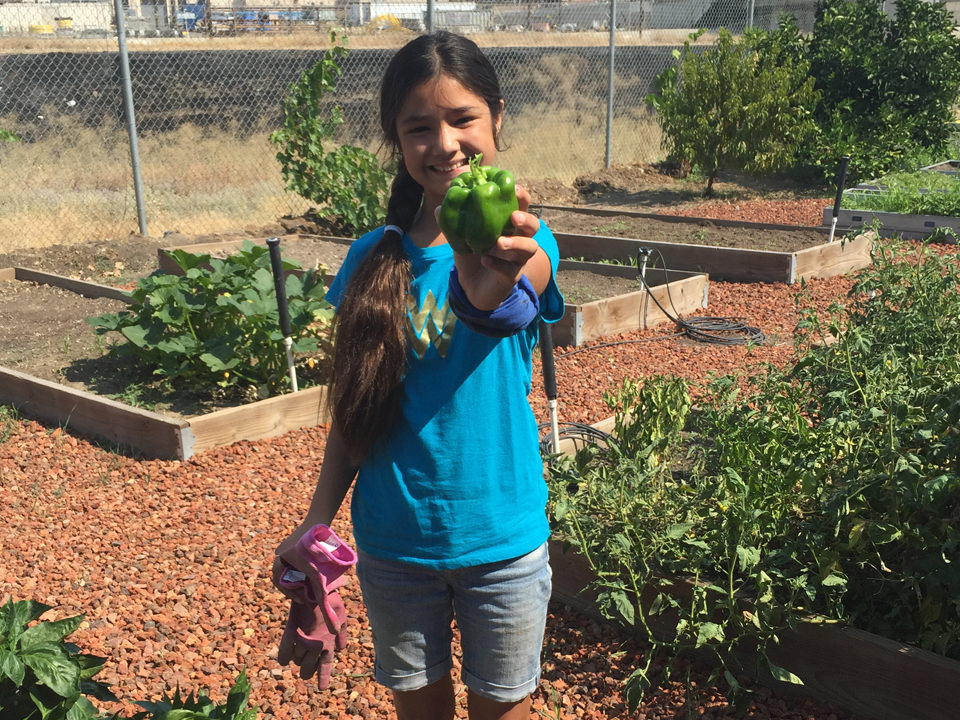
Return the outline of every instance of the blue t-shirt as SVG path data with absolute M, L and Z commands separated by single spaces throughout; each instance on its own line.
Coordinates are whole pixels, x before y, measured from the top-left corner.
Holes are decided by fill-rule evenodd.
M 355 542 L 362 551 L 374 556 L 443 569 L 464 567 L 515 558 L 534 550 L 550 536 L 545 510 L 547 495 L 536 420 L 527 400 L 531 385 L 531 357 L 539 335 L 537 321 L 512 337 L 496 339 L 472 331 L 459 322 L 446 300 L 453 253 L 448 244 L 419 249 L 406 235 L 402 244 L 412 266 L 412 282 L 406 298 L 408 353 L 401 413 L 391 433 L 362 462 L 354 488 L 351 512 Z M 356 240 L 327 292 L 328 301 L 338 306 L 353 271 L 384 234 L 382 227 Z M 561 319 L 565 308 L 553 276 L 540 299 L 541 317 L 549 323 Z M 535 238 L 548 255 L 554 274 L 560 257 L 553 234 L 543 223 Z

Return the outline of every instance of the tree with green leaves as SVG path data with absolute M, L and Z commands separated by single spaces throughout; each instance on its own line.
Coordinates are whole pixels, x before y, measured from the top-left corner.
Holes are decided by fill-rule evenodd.
M 822 132 L 818 144 L 812 148 L 808 162 L 828 175 L 833 172 L 836 158 L 848 154 L 851 158 L 851 179 L 870 178 L 906 164 L 920 153 L 937 156 L 946 151 L 952 130 L 953 111 L 960 97 L 960 40 L 955 33 L 956 22 L 943 3 L 924 0 L 898 0 L 894 17 L 885 13 L 883 0 L 820 0 L 808 51 L 810 70 L 822 98 L 814 113 Z
M 343 43 L 338 44 L 335 33 L 331 33 L 331 46 L 316 64 L 291 85 L 289 94 L 284 103 L 284 120 L 282 128 L 271 134 L 270 139 L 279 149 L 277 156 L 286 188 L 317 204 L 317 214 L 338 224 L 343 232 L 354 234 L 365 232 L 381 224 L 385 215 L 389 175 L 374 154 L 362 148 L 347 144 L 335 144 L 337 133 L 344 121 L 341 107 L 335 104 L 327 113 L 322 99 L 335 90 L 336 80 L 342 72 L 341 63 L 349 52 Z
M 812 78 L 807 77 L 808 65 L 802 57 L 791 58 L 789 42 L 796 27 L 788 25 L 774 33 L 752 31 L 737 41 L 725 28 L 720 30 L 715 44 L 700 53 L 691 45 L 703 32 L 692 33 L 682 49 L 674 52 L 677 62 L 656 78 L 653 91 L 647 99 L 657 111 L 669 159 L 688 163 L 707 177 L 705 195 L 711 195 L 718 171 L 722 168 L 752 171 L 775 171 L 791 164 L 803 142 L 815 132 L 812 112 L 816 99 Z

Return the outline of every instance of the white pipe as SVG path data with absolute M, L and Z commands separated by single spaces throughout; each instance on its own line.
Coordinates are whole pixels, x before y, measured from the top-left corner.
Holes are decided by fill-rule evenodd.
M 551 435 L 553 451 L 556 455 L 560 453 L 560 441 L 558 421 L 558 403 L 556 399 L 548 400 L 548 406 L 550 414 L 551 430 Z
M 292 337 L 284 337 L 284 342 L 292 391 L 297 393 L 298 389 L 298 385 L 292 349 Z

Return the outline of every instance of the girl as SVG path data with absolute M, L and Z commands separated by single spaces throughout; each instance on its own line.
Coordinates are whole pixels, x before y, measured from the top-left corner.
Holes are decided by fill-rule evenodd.
M 537 686 L 550 583 L 547 549 L 546 493 L 536 421 L 527 401 L 538 316 L 550 322 L 563 316 L 563 302 L 553 278 L 559 255 L 553 235 L 528 209 L 529 194 L 519 190 L 520 209 L 510 217 L 516 234 L 499 238 L 495 247 L 482 256 L 454 254 L 437 225 L 436 213 L 453 178 L 467 170 L 470 158 L 480 153 L 484 165 L 494 165 L 504 105 L 494 67 L 473 42 L 455 34 L 441 32 L 416 38 L 396 53 L 385 72 L 380 97 L 381 127 L 400 169 L 392 185 L 385 226 L 357 239 L 326 295 L 337 308 L 331 403 L 333 419 L 318 482 L 306 519 L 277 549 L 275 584 L 285 564 L 298 567 L 297 540 L 313 525 L 330 523 L 355 478 L 351 512 L 359 558 L 357 571 L 374 638 L 377 680 L 392 690 L 399 720 L 450 720 L 454 715 L 451 643 L 454 617 L 461 635 L 463 682 L 467 685 L 469 718 L 530 718 L 530 694 Z M 294 649 L 293 659 L 306 669 L 317 662 Z

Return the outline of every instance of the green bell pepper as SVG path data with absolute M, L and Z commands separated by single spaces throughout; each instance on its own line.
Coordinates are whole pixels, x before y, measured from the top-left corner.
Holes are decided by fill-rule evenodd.
M 510 219 L 512 212 L 518 210 L 518 204 L 513 175 L 508 171 L 480 164 L 482 156 L 478 154 L 469 160 L 470 170 L 459 175 L 453 180 L 442 203 L 437 219 L 440 228 L 453 250 L 462 254 L 482 254 L 494 246 L 498 238 L 512 230 Z

